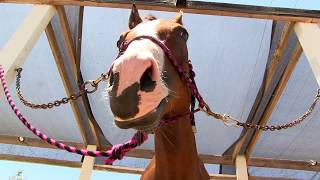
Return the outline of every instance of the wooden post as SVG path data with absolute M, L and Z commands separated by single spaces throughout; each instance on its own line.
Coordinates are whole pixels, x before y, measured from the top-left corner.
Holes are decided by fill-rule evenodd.
M 20 26 L 17 30 L 9 40 L 2 50 L 0 54 L 0 63 L 3 67 L 6 75 L 5 77 L 7 81 L 9 86 L 11 85 L 15 76 L 15 68 L 19 67 L 22 65 L 34 46 L 41 34 L 48 24 L 56 12 L 55 6 L 45 5 L 36 5 L 26 17 Z M 1 88 L 0 93 L 0 99 L 3 95 L 3 91 Z
M 303 50 L 310 64 L 312 70 L 315 76 L 319 86 L 320 84 L 320 34 L 320 29 L 319 25 L 315 24 L 303 23 L 296 23 L 294 29 L 299 40 Z
M 243 155 L 238 155 L 236 158 L 236 176 L 237 180 L 248 180 L 248 176 L 247 167 L 246 157 Z
M 89 156 L 85 156 L 82 164 L 79 180 L 90 180 L 94 165 L 94 157 Z M 96 150 L 96 145 L 88 145 L 87 148 L 87 150 L 94 151 L 92 150 Z

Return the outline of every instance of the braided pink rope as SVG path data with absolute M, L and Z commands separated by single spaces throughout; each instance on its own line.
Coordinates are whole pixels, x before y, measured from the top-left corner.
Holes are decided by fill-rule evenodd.
M 1 64 L 0 65 L 0 77 L 5 94 L 6 98 L 12 109 L 17 116 L 24 125 L 37 136 L 46 142 L 57 147 L 57 148 L 65 150 L 69 152 L 78 154 L 86 156 L 92 156 L 94 157 L 103 156 L 108 158 L 105 161 L 106 164 L 112 164 L 115 160 L 119 159 L 120 161 L 126 154 L 126 153 L 134 149 L 138 146 L 139 146 L 147 140 L 149 134 L 139 131 L 138 130 L 130 140 L 123 144 L 114 145 L 111 149 L 112 150 L 104 151 L 89 151 L 85 149 L 77 149 L 77 148 L 73 146 L 69 146 L 55 140 L 42 133 L 29 123 L 27 120 L 21 113 L 15 104 L 9 92 L 9 91 L 6 80 L 5 79 L 5 75 L 4 70 Z

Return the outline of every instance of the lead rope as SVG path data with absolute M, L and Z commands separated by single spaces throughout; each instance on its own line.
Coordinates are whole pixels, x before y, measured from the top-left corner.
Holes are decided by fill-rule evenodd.
M 85 149 L 78 149 L 73 146 L 69 146 L 56 140 L 51 138 L 44 134 L 29 123 L 27 119 L 23 116 L 15 104 L 10 94 L 5 77 L 5 73 L 2 65 L 0 63 L 0 77 L 3 88 L 6 98 L 12 109 L 21 122 L 31 131 L 37 136 L 44 141 L 48 143 L 57 147 L 57 148 L 65 150 L 69 152 L 78 154 L 86 156 L 90 156 L 97 157 L 102 156 L 107 157 L 105 163 L 110 165 L 117 159 L 121 160 L 128 152 L 134 149 L 139 146 L 146 141 L 148 137 L 147 133 L 138 130 L 130 140 L 123 144 L 119 144 L 112 146 L 111 150 L 105 151 L 89 151 Z
M 190 60 L 189 59 L 188 65 L 189 63 L 189 76 L 192 81 L 193 84 L 196 84 L 195 80 L 194 77 L 195 79 L 195 74 L 193 70 L 193 67 Z M 195 122 L 195 118 L 194 114 L 190 114 L 190 120 L 192 127 L 193 132 L 196 133 L 197 131 Z M 195 96 L 192 95 L 191 98 L 190 112 L 194 112 L 195 108 L 195 104 L 196 100 Z

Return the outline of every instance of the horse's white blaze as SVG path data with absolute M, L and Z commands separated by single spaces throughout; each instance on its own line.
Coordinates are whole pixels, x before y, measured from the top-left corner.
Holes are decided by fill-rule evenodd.
M 133 119 L 140 117 L 154 110 L 158 106 L 162 99 L 166 97 L 169 93 L 167 88 L 161 81 L 160 72 L 162 71 L 165 57 L 163 50 L 156 44 L 147 39 L 143 39 L 132 42 L 128 47 L 124 54 L 114 62 L 113 73 L 119 72 L 119 84 L 117 92 L 116 91 L 117 96 L 121 95 L 124 90 L 131 85 L 137 82 L 139 83 L 141 77 L 147 68 L 152 67 L 152 80 L 156 82 L 156 86 L 153 91 L 149 92 L 145 92 L 139 90 L 137 95 L 140 96 L 139 111 Z M 156 32 L 156 28 L 160 21 L 158 20 L 154 20 L 144 23 L 142 23 L 135 27 L 132 31 L 136 36 L 146 35 L 158 38 Z

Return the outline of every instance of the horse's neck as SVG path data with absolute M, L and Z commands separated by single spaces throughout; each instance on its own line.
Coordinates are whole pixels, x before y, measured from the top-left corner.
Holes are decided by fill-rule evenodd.
M 204 168 L 203 163 L 199 160 L 197 152 L 194 134 L 192 131 L 192 129 L 189 118 L 187 119 L 181 119 L 174 123 L 166 126 L 158 130 L 155 134 L 155 155 L 154 159 L 155 171 L 155 175 L 162 176 L 162 179 L 202 179 Z

